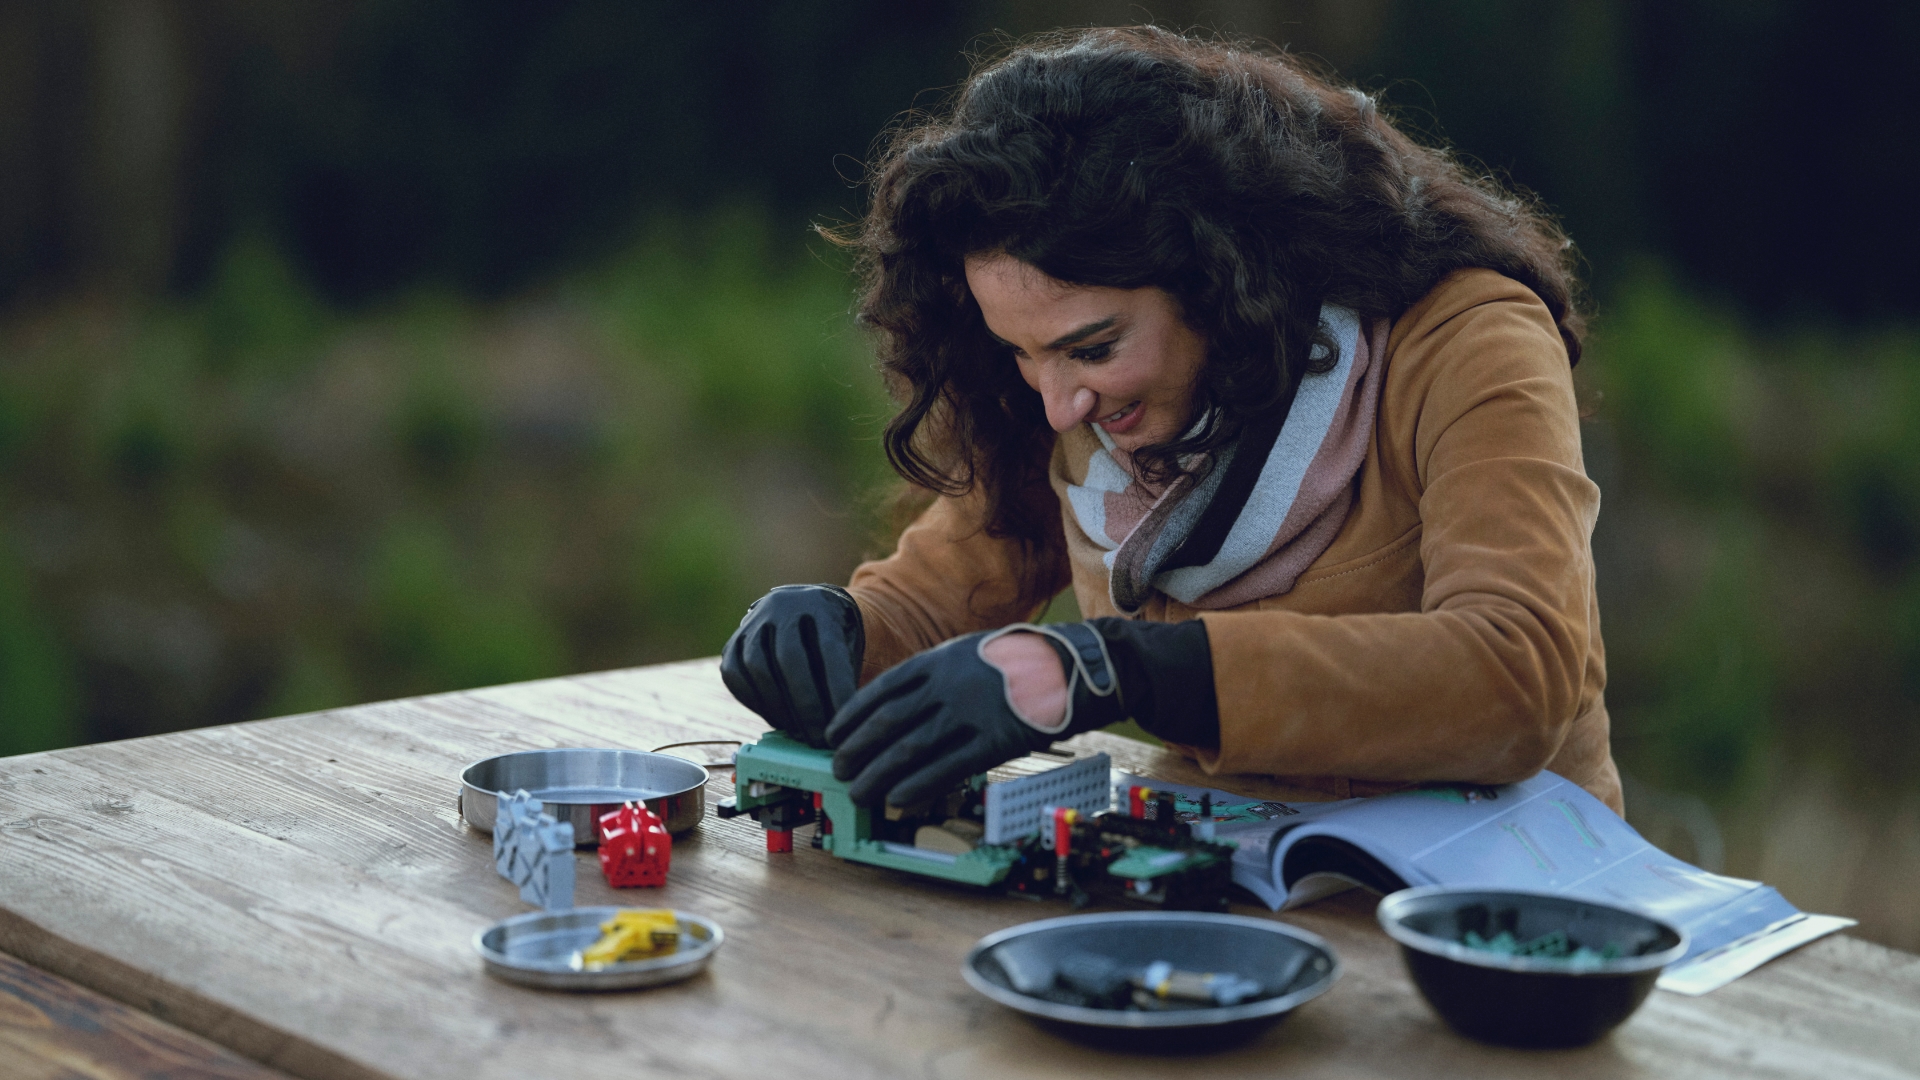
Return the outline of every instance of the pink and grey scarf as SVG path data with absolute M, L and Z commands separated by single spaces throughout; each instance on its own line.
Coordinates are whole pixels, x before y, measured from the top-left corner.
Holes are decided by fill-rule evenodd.
M 1203 611 L 1227 608 L 1290 591 L 1298 578 L 1333 542 L 1352 506 L 1355 476 L 1364 462 L 1377 411 L 1389 323 L 1383 320 L 1364 330 L 1354 312 L 1327 304 L 1320 319 L 1340 351 L 1332 370 L 1303 377 L 1288 408 L 1252 423 L 1198 479 L 1186 475 L 1159 491 L 1134 478 L 1103 429 L 1093 428 L 1103 447 L 1092 452 L 1084 485 L 1068 485 L 1069 503 L 1084 533 L 1106 551 L 1111 597 L 1119 611 L 1136 615 L 1155 589 Z

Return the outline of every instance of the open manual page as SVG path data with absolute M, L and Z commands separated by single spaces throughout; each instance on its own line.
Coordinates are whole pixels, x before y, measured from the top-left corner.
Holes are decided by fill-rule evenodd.
M 1480 886 L 1563 893 L 1639 910 L 1681 928 L 1690 937 L 1689 953 L 1662 973 L 1659 987 L 1686 994 L 1706 994 L 1796 946 L 1855 923 L 1851 919 L 1800 913 L 1770 886 L 1702 871 L 1657 849 L 1588 792 L 1549 771 L 1506 786 L 1436 785 L 1368 798 L 1322 803 L 1280 803 L 1118 774 L 1115 782 L 1176 794 L 1176 812 L 1184 821 L 1197 818 L 1203 794 L 1210 797 L 1215 836 L 1239 844 L 1233 862 L 1233 879 L 1275 910 L 1311 902 L 1355 883 L 1383 893 L 1420 885 Z

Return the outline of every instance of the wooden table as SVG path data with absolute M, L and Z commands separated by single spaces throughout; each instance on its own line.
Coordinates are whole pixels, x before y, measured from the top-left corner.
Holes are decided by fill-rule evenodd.
M 771 857 L 750 819 L 708 820 L 675 848 L 670 886 L 639 897 L 706 914 L 724 925 L 728 940 L 706 974 L 679 985 L 625 994 L 577 995 L 521 989 L 484 976 L 470 938 L 490 922 L 528 909 L 491 867 L 489 838 L 466 828 L 454 810 L 457 771 L 470 760 L 515 749 L 576 745 L 650 747 L 682 740 L 755 738 L 764 726 L 725 694 L 711 660 L 463 692 L 0 760 L 0 950 L 276 1070 L 306 1078 L 832 1077 L 1166 1077 L 1171 1070 L 1205 1077 L 1558 1076 L 1896 1077 L 1920 1074 L 1920 958 L 1839 935 L 1813 944 L 1704 999 L 1657 993 L 1629 1024 L 1591 1048 L 1546 1054 L 1498 1050 L 1451 1035 L 1418 999 L 1364 900 L 1353 892 L 1283 918 L 1327 937 L 1346 964 L 1339 986 L 1251 1044 L 1193 1060 L 1118 1056 L 1056 1038 L 975 994 L 958 977 L 959 960 L 979 936 L 1013 924 L 1064 913 L 1064 907 L 978 893 L 836 860 L 812 849 Z M 1162 751 L 1107 735 L 1080 737 L 1114 754 L 1118 765 L 1176 780 L 1192 778 L 1191 767 Z M 636 893 L 608 890 L 587 852 L 580 853 L 578 903 L 633 902 Z M 708 799 L 731 793 L 721 770 Z

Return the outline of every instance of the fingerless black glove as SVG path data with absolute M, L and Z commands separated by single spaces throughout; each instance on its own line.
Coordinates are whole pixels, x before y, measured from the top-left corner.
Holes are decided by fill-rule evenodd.
M 829 585 L 778 586 L 751 606 L 722 653 L 721 672 L 725 684 L 738 700 L 767 720 L 775 728 L 814 747 L 826 748 L 826 728 L 838 709 L 854 695 L 864 654 L 864 623 L 858 606 L 845 589 Z
M 946 793 L 968 777 L 1072 735 L 1132 717 L 1163 738 L 1198 745 L 1217 744 L 1218 724 L 1206 630 L 1201 622 L 1166 624 L 1108 618 L 1079 623 L 1039 626 L 1023 624 L 959 637 L 900 663 L 863 688 L 835 716 L 826 734 L 835 750 L 834 775 L 849 782 L 855 803 L 887 802 L 897 806 L 911 806 Z M 983 657 L 982 648 L 999 635 L 1022 631 L 1040 634 L 1055 648 L 1068 682 L 1068 705 L 1061 723 L 1044 730 L 1027 723 L 1012 708 L 1005 674 Z

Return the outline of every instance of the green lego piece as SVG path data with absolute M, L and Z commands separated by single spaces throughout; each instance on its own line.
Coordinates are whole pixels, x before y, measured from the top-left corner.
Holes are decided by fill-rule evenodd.
M 776 731 L 740 749 L 735 762 L 736 804 L 742 812 L 781 801 L 787 789 L 819 794 L 821 811 L 832 821 L 832 831 L 823 837 L 822 847 L 839 858 L 973 885 L 988 886 L 1000 883 L 1019 856 L 1018 848 L 985 844 L 958 856 L 873 839 L 872 809 L 854 805 L 845 784 L 832 776 L 832 751 L 814 748 Z
M 1137 880 L 1148 879 L 1206 865 L 1217 860 L 1218 856 L 1202 851 L 1177 851 L 1143 844 L 1133 848 L 1107 866 L 1107 872 L 1113 876 Z
M 810 792 L 833 793 L 845 796 L 846 786 L 832 776 L 832 751 L 813 748 L 782 733 L 772 732 L 754 743 L 743 745 L 735 756 L 736 801 L 742 811 L 779 801 L 781 793 L 772 791 L 759 796 L 750 795 L 752 784 L 758 783 Z

